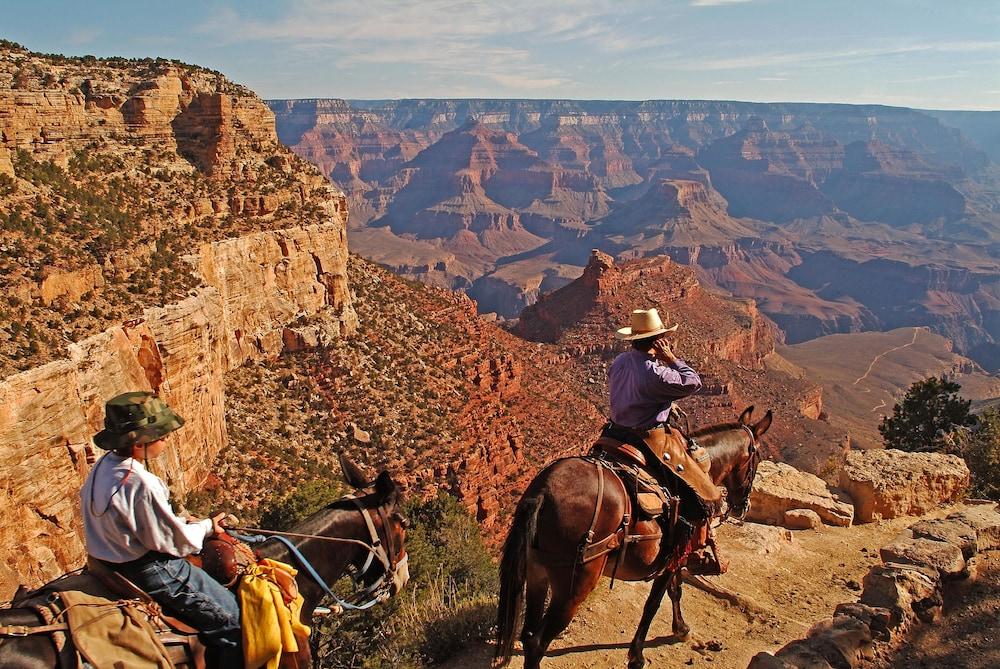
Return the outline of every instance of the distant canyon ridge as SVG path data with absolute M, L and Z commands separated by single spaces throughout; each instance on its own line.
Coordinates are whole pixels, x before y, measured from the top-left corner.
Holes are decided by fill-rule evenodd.
M 315 99 L 270 101 L 280 139 L 344 189 L 350 209 L 351 249 L 406 276 L 468 293 L 483 311 L 509 318 L 581 274 L 594 247 L 620 260 L 663 254 L 693 267 L 703 282 L 739 297 L 754 298 L 791 344 L 834 333 L 925 326 L 953 341 L 957 349 L 990 370 L 1000 369 L 1000 112 L 932 112 L 881 106 L 700 101 L 436 100 L 360 101 Z

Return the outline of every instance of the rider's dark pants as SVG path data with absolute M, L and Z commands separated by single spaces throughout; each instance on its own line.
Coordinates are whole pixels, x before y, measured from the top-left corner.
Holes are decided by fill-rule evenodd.
M 164 554 L 152 553 L 131 563 L 119 564 L 117 570 L 150 595 L 166 612 L 199 630 L 199 637 L 208 649 L 209 667 L 229 668 L 242 666 L 240 614 L 236 596 L 201 569 L 180 558 Z

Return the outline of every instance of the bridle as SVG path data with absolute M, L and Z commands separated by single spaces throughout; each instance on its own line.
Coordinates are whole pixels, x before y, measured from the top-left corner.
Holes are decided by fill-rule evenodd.
M 750 441 L 748 448 L 750 462 L 742 482 L 741 491 L 743 495 L 737 503 L 726 510 L 723 518 L 734 517 L 741 521 L 745 519 L 751 505 L 750 498 L 753 483 L 762 455 L 752 428 L 747 425 L 740 423 L 740 427 L 748 434 Z M 734 508 L 739 509 L 738 513 L 732 513 Z
M 394 591 L 399 592 L 409 579 L 408 557 L 401 543 L 397 551 L 387 512 L 382 505 L 376 507 L 385 537 L 383 541 L 374 522 L 369 508 L 356 495 L 348 494 L 340 499 L 352 501 L 362 516 L 369 534 L 370 543 L 355 539 L 242 527 L 228 528 L 227 532 L 245 543 L 259 543 L 272 538 L 282 543 L 292 554 L 301 567 L 326 595 L 332 598 L 339 610 L 365 610 L 391 597 Z M 357 545 L 365 549 L 368 554 L 362 566 L 348 565 L 347 572 L 356 590 L 345 599 L 337 595 L 298 548 L 288 538 L 302 538 Z M 377 559 L 384 569 L 375 581 L 368 586 L 364 586 L 364 577 Z M 235 531 L 255 532 L 255 535 L 243 535 Z
M 368 596 L 374 596 L 368 603 L 358 606 L 337 600 L 339 606 L 350 609 L 365 609 L 390 597 L 395 584 L 397 593 L 403 587 L 408 579 L 408 556 L 402 546 L 396 547 L 394 534 L 390 529 L 390 520 L 384 506 L 380 505 L 376 507 L 385 535 L 385 542 L 380 537 L 369 510 L 354 494 L 348 494 L 342 499 L 349 499 L 357 506 L 366 524 L 371 542 L 367 558 L 361 568 L 355 568 L 353 564 L 348 567 L 348 573 L 355 587 L 354 599 L 362 599 Z M 377 557 L 384 570 L 370 586 L 364 586 L 364 577 Z M 332 594 L 327 588 L 327 594 Z

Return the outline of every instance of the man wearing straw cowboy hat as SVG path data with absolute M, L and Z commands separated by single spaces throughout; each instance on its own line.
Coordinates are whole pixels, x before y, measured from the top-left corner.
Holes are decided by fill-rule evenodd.
M 695 450 L 671 448 L 673 441 L 668 438 L 668 425 L 674 401 L 696 394 L 703 386 L 698 373 L 674 354 L 666 335 L 679 329 L 677 324 L 666 327 L 656 308 L 646 310 L 636 309 L 631 314 L 629 327 L 618 329 L 615 336 L 620 340 L 631 342 L 631 348 L 615 358 L 608 372 L 610 399 L 611 421 L 604 431 L 605 435 L 631 444 L 643 451 L 652 474 L 665 486 L 673 482 L 670 477 L 679 477 L 698 496 L 703 504 L 682 504 L 681 508 L 688 510 L 688 520 L 707 529 L 709 519 L 721 500 L 720 492 L 708 475 L 709 463 L 706 452 L 691 442 L 692 447 L 704 454 L 704 458 L 695 459 Z M 691 571 L 705 574 L 718 573 L 724 569 L 714 555 L 706 556 L 703 552 L 689 561 Z
M 183 557 L 200 551 L 206 538 L 223 530 L 219 524 L 225 513 L 196 522 L 176 515 L 169 502 L 169 489 L 160 478 L 148 471 L 144 463 L 162 453 L 166 447 L 166 437 L 184 424 L 184 420 L 170 409 L 160 398 L 149 392 L 131 392 L 117 395 L 106 403 L 104 429 L 94 436 L 95 444 L 108 451 L 92 468 L 80 493 L 87 550 L 90 556 L 123 575 L 150 595 L 170 615 L 175 616 L 198 629 L 201 640 L 206 644 L 211 667 L 243 667 L 239 610 L 235 595 L 201 569 L 188 562 Z

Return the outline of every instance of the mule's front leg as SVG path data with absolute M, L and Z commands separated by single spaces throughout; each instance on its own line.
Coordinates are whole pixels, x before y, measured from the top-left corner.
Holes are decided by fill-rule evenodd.
M 684 620 L 682 614 L 680 601 L 681 599 L 682 573 L 679 568 L 678 570 L 670 573 L 668 592 L 671 600 L 673 617 L 672 622 L 672 631 L 675 637 L 680 640 L 686 640 L 690 633 L 690 629 Z
M 628 658 L 628 669 L 640 669 L 646 664 L 643 655 L 643 649 L 650 624 L 660 606 L 664 594 L 672 577 L 672 573 L 663 573 L 653 581 L 650 593 L 643 608 L 643 614 L 629 649 Z

